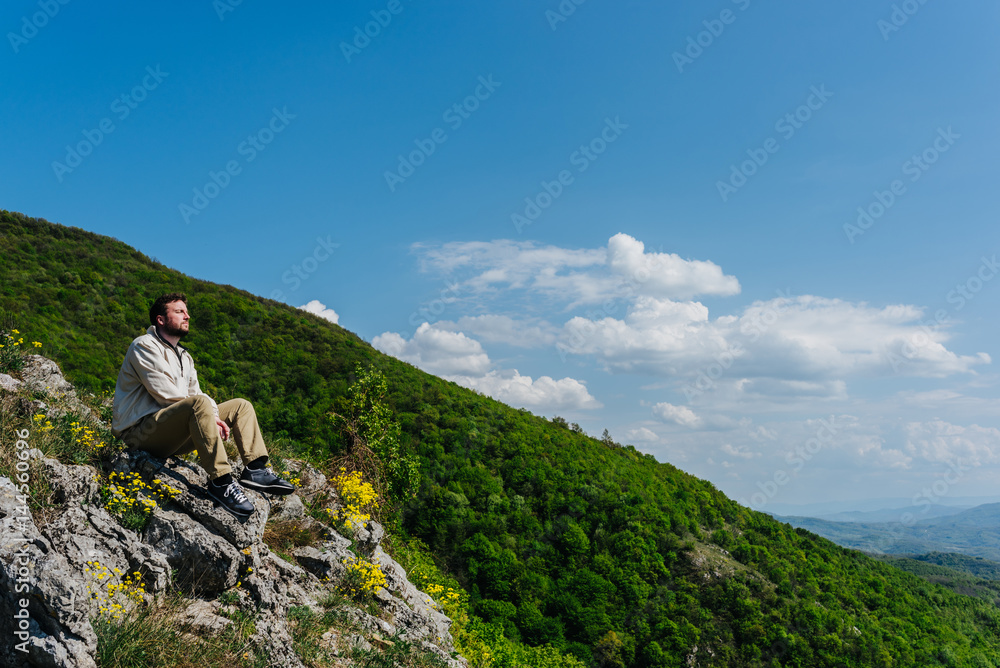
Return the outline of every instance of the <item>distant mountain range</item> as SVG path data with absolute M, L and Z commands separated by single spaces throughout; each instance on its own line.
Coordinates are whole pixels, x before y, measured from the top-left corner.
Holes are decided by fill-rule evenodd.
M 776 519 L 797 528 L 803 528 L 820 535 L 842 546 L 878 554 L 921 554 L 931 552 L 957 553 L 1000 562 L 1000 503 L 990 503 L 955 512 L 940 506 L 931 507 L 925 513 L 915 508 L 875 511 L 868 513 L 846 513 L 850 517 L 875 519 L 894 516 L 894 521 L 833 521 L 811 517 L 774 515 Z
M 884 497 L 871 499 L 833 501 L 803 504 L 769 503 L 764 510 L 770 514 L 792 517 L 809 517 L 839 521 L 855 521 L 835 518 L 846 513 L 863 512 L 895 512 L 897 517 L 908 511 L 913 512 L 915 507 L 912 498 L 904 497 Z M 1000 495 L 996 496 L 944 496 L 936 499 L 936 505 L 952 508 L 966 509 L 981 505 L 1000 502 Z M 894 517 L 884 520 L 870 520 L 873 521 L 892 521 Z M 925 506 L 920 505 L 915 508 L 922 511 Z M 921 519 L 927 516 L 921 513 Z

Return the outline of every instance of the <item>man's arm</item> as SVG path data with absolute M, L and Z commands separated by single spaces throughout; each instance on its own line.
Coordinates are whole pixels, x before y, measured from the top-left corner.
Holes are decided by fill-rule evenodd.
M 191 373 L 188 388 L 189 396 L 202 395 L 208 397 L 212 404 L 217 426 L 218 426 L 223 440 L 228 440 L 230 431 L 229 425 L 220 420 L 218 406 L 214 399 L 201 391 L 197 376 L 197 372 L 194 366 L 192 357 L 188 353 L 188 357 L 191 362 Z

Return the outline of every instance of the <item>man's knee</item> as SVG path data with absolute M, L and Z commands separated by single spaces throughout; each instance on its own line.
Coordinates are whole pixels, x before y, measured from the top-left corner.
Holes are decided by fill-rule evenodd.
M 204 410 L 213 411 L 213 404 L 211 399 L 205 395 L 195 395 L 192 399 L 192 408 L 195 412 Z
M 225 402 L 225 406 L 232 411 L 232 413 L 237 415 L 241 414 L 246 415 L 251 414 L 255 414 L 253 404 L 245 399 L 237 398 Z

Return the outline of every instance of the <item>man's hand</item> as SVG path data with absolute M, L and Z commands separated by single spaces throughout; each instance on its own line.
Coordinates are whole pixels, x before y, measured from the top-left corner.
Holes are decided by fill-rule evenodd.
M 224 422 L 218 419 L 217 420 L 217 424 L 219 428 L 219 432 L 221 436 L 224 441 L 229 439 L 230 429 L 228 425 Z

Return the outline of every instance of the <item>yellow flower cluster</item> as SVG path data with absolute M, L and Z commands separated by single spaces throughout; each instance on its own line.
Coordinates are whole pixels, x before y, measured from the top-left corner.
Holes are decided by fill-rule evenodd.
M 14 348 L 19 347 L 24 341 L 23 336 L 16 339 L 11 335 L 14 334 L 19 334 L 18 330 L 11 330 L 12 334 L 5 335 L 7 343 L 5 344 L 0 344 L 0 348 L 7 346 Z
M 347 576 L 341 584 L 342 593 L 352 596 L 363 594 L 377 594 L 386 585 L 386 577 L 379 565 L 360 559 L 349 563 L 344 559 L 342 563 L 347 566 Z
M 50 431 L 54 428 L 51 422 L 47 418 L 46 414 L 37 414 L 32 417 L 36 427 L 43 433 Z
M 102 490 L 105 496 L 105 506 L 112 514 L 123 516 L 136 511 L 144 515 L 151 515 L 158 506 L 157 497 L 161 503 L 166 500 L 175 498 L 182 492 L 155 478 L 150 485 L 145 483 L 139 474 L 134 472 L 124 473 L 113 472 L 109 477 L 109 483 Z
M 75 420 L 70 426 L 71 432 L 71 437 L 77 439 L 77 442 L 84 447 L 87 452 L 93 455 L 98 455 L 104 448 L 108 447 L 107 443 L 100 439 L 98 433 L 89 427 L 85 427 Z
M 424 591 L 433 598 L 438 599 L 440 594 L 440 600 L 446 603 L 458 603 L 462 595 L 451 587 L 445 588 L 443 585 L 432 583 L 424 586 Z M 428 580 L 427 576 L 423 574 L 422 579 Z M 439 606 L 435 603 L 433 607 L 437 608 Z
M 24 338 L 13 336 L 19 334 L 18 330 L 13 329 L 8 333 L 0 333 L 0 370 L 5 371 L 21 369 L 23 362 L 23 358 L 24 354 L 21 347 L 24 342 Z
M 287 470 L 282 472 L 282 477 L 293 485 L 297 488 L 301 486 L 301 480 L 298 473 L 293 473 Z
M 122 571 L 117 568 L 108 568 L 96 560 L 86 562 L 87 566 L 84 571 L 89 577 L 87 588 L 90 595 L 90 599 L 96 603 L 99 615 L 115 621 L 121 620 L 123 614 L 130 605 L 142 603 L 145 593 L 140 573 L 136 571 L 122 579 Z
M 370 511 L 379 507 L 377 494 L 369 483 L 363 482 L 361 473 L 357 471 L 348 474 L 345 468 L 341 468 L 341 473 L 333 480 L 345 507 L 335 510 L 327 508 L 327 512 L 333 519 L 342 521 L 345 527 L 349 529 L 362 524 L 370 519 Z

